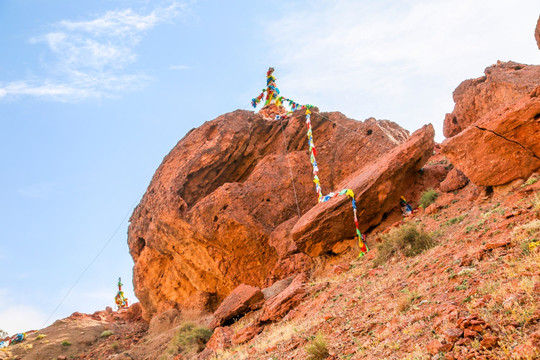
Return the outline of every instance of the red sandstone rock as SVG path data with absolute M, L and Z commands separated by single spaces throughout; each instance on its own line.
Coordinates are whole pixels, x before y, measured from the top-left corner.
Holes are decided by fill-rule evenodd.
M 439 341 L 435 339 L 428 343 L 426 348 L 429 354 L 434 355 L 438 354 L 441 350 L 440 350 L 443 344 Z
M 283 238 L 278 236 L 270 245 L 271 234 L 279 225 L 294 219 L 298 214 L 289 166 L 293 169 L 294 181 L 300 212 L 304 213 L 317 203 L 308 151 L 304 114 L 300 111 L 285 121 L 265 120 L 262 115 L 240 110 L 224 115 L 189 132 L 164 159 L 154 176 L 145 195 L 131 217 L 128 235 L 129 250 L 135 262 L 133 279 L 135 292 L 145 311 L 146 319 L 171 307 L 213 310 L 240 283 L 262 287 L 310 267 L 310 258 L 298 253 L 297 249 L 279 245 Z M 391 122 L 371 119 L 359 123 L 339 113 L 324 113 L 331 121 L 325 120 L 315 110 L 311 117 L 323 190 L 328 193 L 349 175 L 371 163 L 408 138 L 408 132 Z M 285 134 L 285 148 L 281 125 Z
M 397 147 L 365 168 L 358 171 L 342 182 L 336 187 L 337 191 L 348 188 L 354 190 L 357 206 L 360 231 L 364 232 L 381 221 L 384 215 L 396 207 L 402 194 L 412 185 L 417 176 L 419 170 L 432 154 L 434 131 L 432 125 L 427 125 L 414 133 L 408 141 Z M 330 251 L 335 244 L 345 238 L 355 236 L 355 231 L 351 201 L 347 196 L 338 196 L 326 202 L 318 204 L 302 216 L 291 231 L 291 235 L 297 246 L 301 251 L 313 257 L 319 256 Z
M 141 305 L 140 302 L 137 302 L 129 306 L 128 310 L 126 314 L 126 319 L 129 321 L 139 321 L 143 319 L 143 310 Z
M 499 248 L 508 246 L 511 242 L 511 239 L 502 239 L 502 240 L 490 242 L 485 244 L 484 247 L 485 250 L 491 250 Z
M 249 285 L 241 284 L 231 292 L 231 293 L 220 305 L 214 313 L 214 318 L 210 325 L 211 328 L 223 325 L 229 320 L 238 316 L 242 316 L 246 313 L 253 310 L 259 309 L 262 305 L 264 301 L 264 295 L 260 289 Z
M 276 321 L 280 319 L 303 300 L 307 293 L 304 284 L 308 280 L 307 274 L 303 273 L 295 277 L 289 286 L 279 294 L 265 303 L 262 309 L 259 319 L 261 322 Z
M 254 322 L 245 327 L 241 329 L 235 334 L 234 335 L 232 339 L 232 343 L 236 345 L 244 343 L 252 339 L 261 332 L 264 328 L 265 327 L 258 322 Z
M 448 174 L 444 181 L 440 185 L 440 190 L 444 192 L 451 192 L 462 188 L 466 186 L 469 180 L 459 169 L 453 168 Z
M 488 350 L 498 346 L 499 337 L 490 335 L 485 335 L 483 339 L 480 343 L 480 345 Z
M 540 86 L 529 94 L 515 101 L 513 105 L 502 110 L 487 114 L 480 120 L 457 135 L 444 141 L 442 145 L 442 151 L 458 169 L 462 171 L 474 184 L 484 186 L 493 186 L 506 184 L 518 178 L 526 179 L 540 167 L 540 103 Z
M 477 121 L 491 111 L 496 111 L 514 103 L 518 99 L 527 94 L 537 86 L 540 75 L 540 66 L 527 65 L 511 62 L 500 62 L 485 69 L 485 76 L 464 81 L 456 88 L 453 94 L 455 105 L 453 112 L 445 116 L 443 131 L 445 137 L 449 138 L 456 135 Z
M 199 354 L 198 353 L 197 359 L 204 360 L 211 358 L 217 351 L 226 349 L 232 345 L 232 337 L 234 333 L 230 327 L 217 327 L 214 331 L 212 335 L 206 345 L 204 350 Z
M 540 50 L 540 16 L 539 18 L 536 26 L 535 33 L 535 38 L 537 42 L 539 48 Z
M 457 341 L 463 334 L 464 332 L 462 329 L 458 328 L 451 328 L 444 331 L 444 334 L 448 342 L 453 343 Z
M 464 331 L 464 336 L 465 338 L 469 338 L 473 339 L 475 338 L 480 334 L 477 332 L 472 330 L 466 329 Z

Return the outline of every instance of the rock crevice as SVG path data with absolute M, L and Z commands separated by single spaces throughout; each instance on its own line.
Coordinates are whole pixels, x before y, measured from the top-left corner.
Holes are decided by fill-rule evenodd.
M 496 136 L 500 137 L 506 141 L 516 144 L 521 147 L 525 150 L 531 153 L 531 155 L 539 160 L 540 160 L 540 158 L 538 155 L 537 156 L 533 150 L 528 148 L 519 142 L 508 138 L 490 129 L 484 128 L 477 125 L 473 125 L 473 126 L 482 131 L 486 131 L 490 132 Z

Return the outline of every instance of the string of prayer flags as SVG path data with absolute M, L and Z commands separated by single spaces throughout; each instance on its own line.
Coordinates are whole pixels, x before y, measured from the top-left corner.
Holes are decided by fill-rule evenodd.
M 369 250 L 365 241 L 364 235 L 360 232 L 359 228 L 355 198 L 354 192 L 350 189 L 344 189 L 337 193 L 332 192 L 323 196 L 321 184 L 318 175 L 319 169 L 316 159 L 317 151 L 314 143 L 311 122 L 311 109 L 314 105 L 301 105 L 293 100 L 279 96 L 280 92 L 276 85 L 276 78 L 273 76 L 274 68 L 270 67 L 267 73 L 267 88 L 263 90 L 257 97 L 252 99 L 251 103 L 254 108 L 264 99 L 266 93 L 265 106 L 273 104 L 279 107 L 286 103 L 289 105 L 290 110 L 284 114 L 280 115 L 276 115 L 276 120 L 285 119 L 295 111 L 305 109 L 308 142 L 309 144 L 309 153 L 310 159 L 313 169 L 313 180 L 316 190 L 319 203 L 327 201 L 336 196 L 345 195 L 351 198 L 355 225 L 359 243 L 360 251 L 359 256 L 364 256 Z
M 118 281 L 118 291 L 115 297 L 115 302 L 119 311 L 122 308 L 126 308 L 129 306 L 128 303 L 128 299 L 124 296 L 124 292 L 122 291 L 122 287 L 121 278 L 119 278 Z
M 318 176 L 319 169 L 316 160 L 317 151 L 313 139 L 311 120 L 311 112 L 308 107 L 305 114 L 306 118 L 307 134 L 309 146 L 310 159 L 313 169 L 313 176 L 319 203 L 327 201 L 336 196 L 346 195 L 351 198 L 351 202 L 352 204 L 354 221 L 359 244 L 360 252 L 359 256 L 364 256 L 369 250 L 365 241 L 364 235 L 360 232 L 359 228 L 356 203 L 352 189 L 343 189 L 338 193 L 332 192 L 324 196 L 322 194 L 322 190 L 319 177 Z

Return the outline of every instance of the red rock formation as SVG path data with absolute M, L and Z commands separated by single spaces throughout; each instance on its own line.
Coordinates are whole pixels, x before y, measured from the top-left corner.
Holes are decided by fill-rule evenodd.
M 307 293 L 305 289 L 305 283 L 308 279 L 307 274 L 302 273 L 297 276 L 294 279 L 291 283 L 285 290 L 269 300 L 265 303 L 260 315 L 259 320 L 261 322 L 276 321 L 280 319 L 284 316 L 299 303 L 303 300 Z
M 526 179 L 536 170 L 540 167 L 540 113 L 540 86 L 529 94 L 516 101 L 515 104 L 500 111 L 488 113 L 482 119 L 459 134 L 443 142 L 442 147 L 443 152 L 457 168 L 461 170 L 475 185 L 492 186 L 505 184 L 519 178 Z
M 534 89 L 538 85 L 540 77 L 540 66 L 526 65 L 510 61 L 508 62 L 500 62 L 485 69 L 485 76 L 464 81 L 457 87 L 453 94 L 455 105 L 453 112 L 445 116 L 443 131 L 445 137 L 449 138 L 456 135 L 491 111 L 497 111 L 514 102 Z
M 282 223 L 286 232 L 293 226 L 299 211 L 304 213 L 317 203 L 308 155 L 304 114 L 299 112 L 283 122 L 266 120 L 261 115 L 239 110 L 219 117 L 189 132 L 166 157 L 156 172 L 146 193 L 131 217 L 128 238 L 130 252 L 134 260 L 134 285 L 136 294 L 144 308 L 146 318 L 170 308 L 179 307 L 213 310 L 220 301 L 241 283 L 260 287 L 303 270 L 309 265 L 309 257 L 299 253 L 294 243 L 283 246 L 282 237 L 270 235 Z M 353 172 L 364 167 L 407 139 L 408 133 L 393 122 L 371 119 L 359 123 L 338 113 L 324 113 L 331 121 L 314 112 L 312 122 L 323 190 L 328 192 Z M 293 191 L 289 164 L 293 170 L 296 196 Z
M 259 309 L 264 304 L 264 296 L 259 288 L 243 284 L 241 284 L 236 288 L 227 296 L 214 313 L 214 318 L 210 325 L 211 328 L 215 328 L 223 325 L 229 320 L 238 316 L 242 316 L 249 311 Z
M 336 189 L 351 188 L 355 193 L 361 232 L 365 231 L 380 222 L 385 214 L 395 207 L 399 202 L 400 197 L 414 182 L 420 169 L 432 154 L 434 142 L 434 130 L 432 125 L 427 125 L 414 133 L 408 141 L 395 148 L 387 154 L 365 168 L 354 173 L 340 184 Z M 291 232 L 292 238 L 301 251 L 313 257 L 318 256 L 331 251 L 334 245 L 345 237 L 355 237 L 351 200 L 345 196 L 339 196 L 318 205 L 309 210 L 295 225 Z
M 537 44 L 540 50 L 540 16 L 539 18 L 536 26 L 535 33 L 535 38 L 537 42 Z
M 453 168 L 448 174 L 444 181 L 441 182 L 440 186 L 440 190 L 444 192 L 451 192 L 462 188 L 468 184 L 469 180 L 459 169 Z

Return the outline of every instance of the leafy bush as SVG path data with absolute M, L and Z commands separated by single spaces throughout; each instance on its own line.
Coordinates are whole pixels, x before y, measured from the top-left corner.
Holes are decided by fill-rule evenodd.
M 67 340 L 64 340 L 61 344 L 63 346 L 67 346 L 65 347 L 70 346 L 73 344 L 69 341 Z
M 199 326 L 193 323 L 185 323 L 180 326 L 169 344 L 168 352 L 172 354 L 198 352 L 202 351 L 212 334 L 211 330 L 205 327 Z
M 434 246 L 435 242 L 429 234 L 425 232 L 422 228 L 418 229 L 414 223 L 408 223 L 400 227 L 391 229 L 389 232 L 380 236 L 382 242 L 378 246 L 378 251 L 377 256 L 374 261 L 376 265 L 380 265 L 393 256 L 399 253 L 401 253 L 409 257 L 414 256 Z
M 420 206 L 424 208 L 425 209 L 435 201 L 439 195 L 434 189 L 428 189 L 421 194 L 420 202 Z
M 306 347 L 306 351 L 308 354 L 307 360 L 320 360 L 325 359 L 329 356 L 329 352 L 326 340 L 320 331 L 315 337 L 311 343 Z

